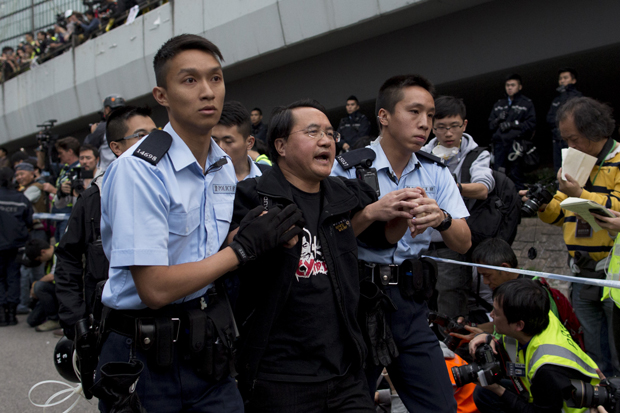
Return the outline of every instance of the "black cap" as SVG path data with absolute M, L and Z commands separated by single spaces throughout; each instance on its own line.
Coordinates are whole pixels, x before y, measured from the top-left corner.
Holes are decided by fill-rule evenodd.
M 119 95 L 110 95 L 105 98 L 103 103 L 103 107 L 109 107 L 113 109 L 120 107 L 125 106 L 125 101 L 123 97 Z

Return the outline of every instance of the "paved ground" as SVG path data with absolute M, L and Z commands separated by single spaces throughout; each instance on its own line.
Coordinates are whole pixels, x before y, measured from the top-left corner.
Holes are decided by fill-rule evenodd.
M 45 409 L 32 405 L 28 399 L 28 393 L 32 386 L 44 380 L 63 380 L 56 370 L 53 363 L 53 356 L 55 345 L 58 340 L 52 333 L 39 333 L 25 323 L 26 315 L 18 316 L 19 322 L 17 326 L 0 327 L 0 357 L 2 361 L 0 367 L 0 412 L 5 413 L 19 413 L 42 412 L 49 413 L 64 412 L 75 400 L 74 398 L 56 407 Z M 37 403 L 42 404 L 55 392 L 67 388 L 56 384 L 48 384 L 38 387 L 33 393 L 33 400 Z M 82 398 L 72 412 L 83 413 L 97 412 L 96 402 Z

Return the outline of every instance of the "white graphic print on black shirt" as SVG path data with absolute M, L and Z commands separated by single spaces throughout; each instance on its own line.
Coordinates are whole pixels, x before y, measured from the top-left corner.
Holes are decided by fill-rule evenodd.
M 302 237 L 302 242 L 301 253 L 298 268 L 296 272 L 296 277 L 298 282 L 300 277 L 304 278 L 308 278 L 313 275 L 327 275 L 327 267 L 321 251 L 321 247 L 316 235 L 312 235 L 308 229 L 304 227 L 304 231 Z

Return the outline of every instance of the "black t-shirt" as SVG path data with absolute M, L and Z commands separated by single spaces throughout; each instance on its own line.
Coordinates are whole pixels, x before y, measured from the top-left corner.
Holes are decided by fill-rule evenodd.
M 324 257 L 318 235 L 319 216 L 321 211 L 321 193 L 305 193 L 292 186 L 294 203 L 302 210 L 306 225 L 300 237 L 301 253 L 296 273 L 290 276 L 296 278 L 293 282 L 284 308 L 273 326 L 266 351 L 261 361 L 258 375 L 261 379 L 298 382 L 320 382 L 346 373 L 349 363 L 345 349 L 348 338 L 342 331 L 346 331 L 334 292 L 331 278 Z

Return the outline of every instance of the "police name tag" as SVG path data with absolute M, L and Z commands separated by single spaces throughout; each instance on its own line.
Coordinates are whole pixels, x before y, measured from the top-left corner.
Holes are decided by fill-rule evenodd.
M 214 183 L 213 188 L 214 193 L 219 194 L 234 194 L 236 190 L 236 185 L 234 184 L 215 184 Z
M 513 377 L 525 377 L 525 364 L 519 363 L 507 362 L 506 365 L 507 375 Z

